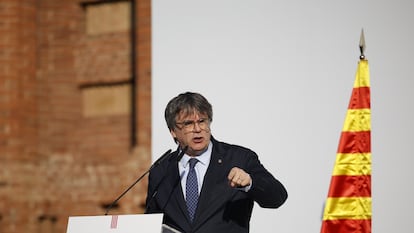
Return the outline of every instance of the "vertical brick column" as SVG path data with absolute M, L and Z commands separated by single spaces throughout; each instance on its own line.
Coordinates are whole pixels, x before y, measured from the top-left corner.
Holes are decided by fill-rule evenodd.
M 136 61 L 137 71 L 136 75 L 137 79 L 136 85 L 137 91 L 137 129 L 138 137 L 137 135 L 138 144 L 144 147 L 151 148 L 151 71 L 151 0 L 136 0 L 136 36 L 137 40 L 136 53 L 137 56 Z
M 1 64 L 0 69 L 0 93 L 1 119 L 0 138 L 2 138 L 0 146 L 6 153 L 2 155 L 16 155 L 24 159 L 29 159 L 34 154 L 36 145 L 36 96 L 36 19 L 35 0 L 16 1 L 14 0 L 2 0 L 0 4 L 0 15 L 2 22 L 0 25 L 0 60 Z
M 0 231 L 9 233 L 18 232 L 35 232 L 34 226 L 31 222 L 30 216 L 32 213 L 26 209 L 32 201 L 28 196 L 27 190 L 33 187 L 32 175 L 29 171 L 36 169 L 32 161 L 36 161 L 37 141 L 37 120 L 36 71 L 37 55 L 36 0 L 1 0 L 0 5 L 0 92 L 0 163 L 3 169 L 0 170 L 0 198 L 2 202 L 0 208 L 1 214 Z

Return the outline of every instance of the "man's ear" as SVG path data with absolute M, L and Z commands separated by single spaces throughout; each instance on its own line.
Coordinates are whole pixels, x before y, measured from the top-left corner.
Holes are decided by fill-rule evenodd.
M 170 132 L 171 136 L 174 138 L 175 142 L 177 137 L 175 132 L 173 131 L 175 130 L 170 130 Z

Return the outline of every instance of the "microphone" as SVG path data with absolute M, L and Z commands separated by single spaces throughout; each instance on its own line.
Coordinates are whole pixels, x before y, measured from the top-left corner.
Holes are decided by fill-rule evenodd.
M 170 149 L 164 153 L 160 158 L 156 160 L 148 170 L 144 173 L 131 185 L 108 206 L 105 212 L 105 215 L 108 215 L 109 212 L 112 208 L 127 192 L 134 186 L 147 174 L 154 168 L 156 167 L 163 161 L 168 157 L 171 155 L 171 149 Z
M 160 164 L 168 157 L 169 157 L 170 154 L 172 150 L 170 149 L 164 153 L 161 157 L 156 160 L 147 172 L 147 173 L 154 168 Z
M 163 176 L 157 185 L 155 186 L 154 191 L 147 202 L 146 207 L 146 208 L 145 212 L 147 213 L 152 202 L 156 195 L 157 195 L 159 186 L 162 184 L 167 174 L 167 172 L 165 172 Z M 175 161 L 179 162 L 186 152 L 188 148 L 188 146 L 185 146 L 177 156 L 177 160 Z M 169 159 L 169 161 L 171 161 L 173 157 L 172 155 Z
M 177 162 L 181 160 L 181 159 L 184 155 L 186 152 L 188 148 L 188 144 L 187 146 L 185 146 L 182 150 L 180 154 L 178 154 L 177 158 Z

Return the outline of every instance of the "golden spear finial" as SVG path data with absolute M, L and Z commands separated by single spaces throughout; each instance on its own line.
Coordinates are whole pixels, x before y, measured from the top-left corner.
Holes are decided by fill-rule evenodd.
M 364 34 L 364 30 L 362 28 L 361 33 L 359 45 L 360 51 L 360 60 L 365 60 L 365 56 L 364 54 L 366 47 Z

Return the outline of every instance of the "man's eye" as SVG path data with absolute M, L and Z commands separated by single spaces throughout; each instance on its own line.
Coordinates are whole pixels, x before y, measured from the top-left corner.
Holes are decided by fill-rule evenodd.
M 194 124 L 193 121 L 184 121 L 183 124 L 185 126 L 189 126 Z

